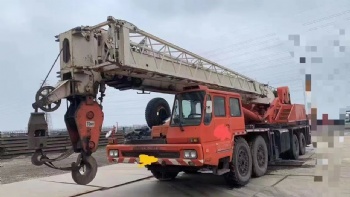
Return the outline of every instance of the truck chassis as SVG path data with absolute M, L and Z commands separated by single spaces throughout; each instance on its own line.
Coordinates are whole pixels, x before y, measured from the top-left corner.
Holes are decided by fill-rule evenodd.
M 263 176 L 266 172 L 269 164 L 275 164 L 282 160 L 298 160 L 299 155 L 304 155 L 306 151 L 306 147 L 311 144 L 310 126 L 305 122 L 300 122 L 299 125 L 286 125 L 271 129 L 272 125 L 262 125 L 258 128 L 247 129 L 245 135 L 235 135 L 233 138 L 233 151 L 232 159 L 228 158 L 221 158 L 218 166 L 206 165 L 204 160 L 186 159 L 181 159 L 174 151 L 170 157 L 171 152 L 162 152 L 156 149 L 157 145 L 166 146 L 166 142 L 165 138 L 161 139 L 143 140 L 133 140 L 127 141 L 123 144 L 117 145 L 113 144 L 107 145 L 108 160 L 112 163 L 140 163 L 139 155 L 144 154 L 158 158 L 158 161 L 146 166 L 158 180 L 170 180 L 175 179 L 179 172 L 192 173 L 196 173 L 205 170 L 217 175 L 223 175 L 225 179 L 230 186 L 238 185 L 242 186 L 247 184 L 251 176 L 256 177 Z M 111 156 L 110 152 L 115 150 L 119 151 L 120 156 Z M 252 125 L 247 125 L 247 128 L 252 127 Z M 229 165 L 229 167 L 225 169 L 225 165 Z

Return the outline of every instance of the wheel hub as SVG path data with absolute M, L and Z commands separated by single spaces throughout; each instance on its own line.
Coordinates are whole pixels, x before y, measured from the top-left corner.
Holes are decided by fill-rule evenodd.
M 247 174 L 249 169 L 248 168 L 248 161 L 249 163 L 248 155 L 247 151 L 245 149 L 241 148 L 238 155 L 238 169 L 241 175 L 242 174 L 244 177 Z
M 161 121 L 164 121 L 168 116 L 168 115 L 164 107 L 160 107 L 158 110 L 157 114 Z

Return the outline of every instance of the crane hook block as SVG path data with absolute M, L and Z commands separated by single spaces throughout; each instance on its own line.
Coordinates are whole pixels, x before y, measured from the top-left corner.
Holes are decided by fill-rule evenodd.
M 47 143 L 48 135 L 48 125 L 45 118 L 45 113 L 41 112 L 33 112 L 35 113 L 31 113 L 30 118 L 28 124 L 28 129 L 27 133 L 28 137 L 28 149 L 34 150 L 38 150 L 43 148 L 46 147 Z
M 81 148 L 87 153 L 91 153 L 97 151 L 100 136 L 104 117 L 104 114 L 100 105 L 95 101 L 91 98 L 87 98 L 86 100 L 81 102 L 75 112 L 75 118 L 76 127 L 69 127 L 68 131 L 71 135 L 71 139 L 74 134 L 78 133 L 82 146 Z M 73 146 L 76 147 L 78 142 L 74 136 L 73 139 Z

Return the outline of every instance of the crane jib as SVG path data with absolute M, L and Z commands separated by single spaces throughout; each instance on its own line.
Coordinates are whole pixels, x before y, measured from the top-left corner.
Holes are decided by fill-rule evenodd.
M 212 89 L 216 89 L 236 92 L 241 94 L 243 98 L 254 100 L 259 103 L 269 103 L 275 98 L 272 88 L 243 75 L 175 45 L 146 32 L 141 30 L 129 22 L 108 17 L 107 21 L 97 25 L 88 27 L 79 27 L 63 33 L 58 36 L 60 47 L 64 49 L 60 61 L 60 72 L 61 80 L 73 80 L 80 81 L 79 86 L 74 89 L 75 94 L 89 95 L 97 95 L 96 89 L 92 88 L 95 83 L 105 81 L 107 85 L 114 87 L 121 90 L 134 89 L 166 93 L 175 93 L 181 91 L 185 86 L 192 85 L 205 85 Z M 48 99 L 54 101 L 58 99 L 57 97 L 64 98 L 68 97 L 70 93 L 56 90 L 60 95 L 55 94 L 55 98 Z

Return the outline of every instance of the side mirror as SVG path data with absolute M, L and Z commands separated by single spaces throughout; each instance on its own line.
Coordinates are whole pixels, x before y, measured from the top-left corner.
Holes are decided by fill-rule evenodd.
M 206 113 L 212 113 L 212 101 L 206 101 Z

